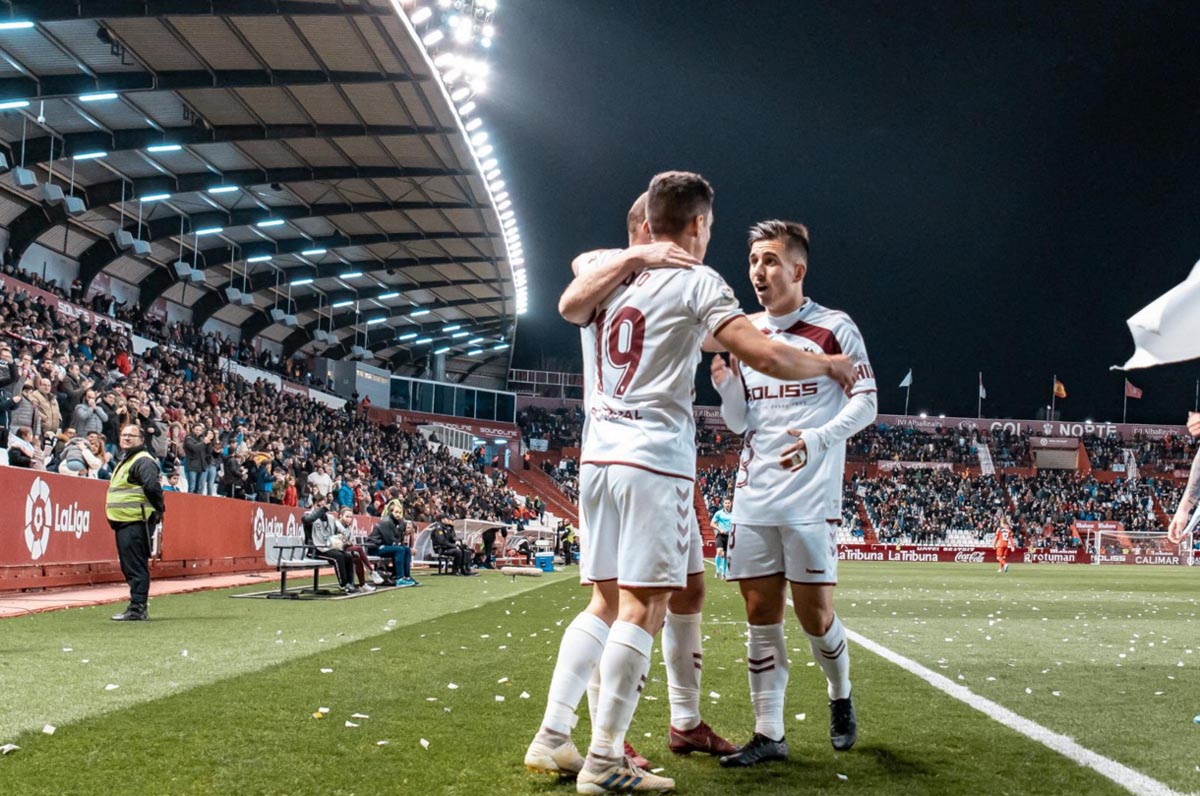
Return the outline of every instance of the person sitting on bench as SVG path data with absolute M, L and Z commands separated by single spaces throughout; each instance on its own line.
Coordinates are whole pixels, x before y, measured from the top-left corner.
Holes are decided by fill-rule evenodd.
M 354 525 L 353 510 L 348 506 L 342 506 L 338 513 L 336 529 L 343 541 L 342 548 L 351 558 L 351 562 L 357 578 L 357 589 L 370 592 L 375 590 L 375 585 L 383 583 L 383 578 L 370 563 L 368 553 L 363 545 L 354 544 L 352 538 L 352 529 Z M 370 572 L 371 582 L 366 582 L 366 572 Z
M 353 585 L 351 558 L 344 550 L 340 549 L 340 537 L 335 534 L 335 519 L 328 516 L 328 496 L 319 495 L 314 498 L 313 508 L 302 516 L 305 544 L 314 547 L 314 557 L 330 561 L 334 566 L 340 588 L 346 593 L 355 593 L 359 590 Z
M 394 501 L 388 505 L 388 513 L 375 525 L 366 542 L 366 548 L 369 554 L 392 558 L 394 565 L 394 578 L 396 586 L 420 586 L 411 576 L 411 545 L 407 544 L 408 538 L 408 524 L 403 518 L 403 507 L 399 501 Z
M 448 515 L 443 515 L 431 528 L 431 539 L 434 551 L 438 556 L 449 559 L 452 574 L 465 575 L 472 575 L 469 565 L 471 555 L 470 551 L 456 539 L 452 518 Z

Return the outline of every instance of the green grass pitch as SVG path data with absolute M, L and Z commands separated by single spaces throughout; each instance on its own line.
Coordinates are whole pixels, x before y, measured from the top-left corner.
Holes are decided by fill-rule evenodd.
M 314 603 L 230 599 L 226 590 L 154 599 L 150 623 L 118 625 L 106 619 L 118 606 L 74 610 L 0 621 L 0 742 L 22 747 L 0 759 L 0 792 L 8 794 L 567 794 L 574 786 L 526 773 L 520 760 L 538 724 L 562 628 L 587 602 L 572 573 L 537 579 L 426 577 L 425 586 L 353 600 Z M 1020 714 L 1185 793 L 1200 792 L 1200 623 L 1197 619 L 1200 571 L 1167 568 L 1017 566 L 1001 577 L 989 565 L 843 564 L 836 602 L 846 626 Z M 829 747 L 824 683 L 796 621 L 789 617 L 788 643 L 792 659 L 786 718 L 791 761 L 750 770 L 722 770 L 713 758 L 674 758 L 665 748 L 668 709 L 659 649 L 629 739 L 687 794 L 1118 794 L 1126 791 L 925 684 L 896 666 L 852 643 L 852 675 L 860 721 L 859 746 L 839 754 Z M 704 717 L 735 743 L 747 739 L 753 727 L 746 682 L 743 611 L 736 587 L 710 579 L 705 618 Z M 588 732 L 585 700 L 575 740 L 584 747 Z

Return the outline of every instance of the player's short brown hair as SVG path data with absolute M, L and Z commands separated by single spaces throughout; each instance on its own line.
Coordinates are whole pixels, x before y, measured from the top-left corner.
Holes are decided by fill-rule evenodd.
M 652 233 L 658 235 L 677 235 L 683 232 L 695 217 L 708 214 L 713 206 L 714 190 L 705 178 L 696 173 L 677 171 L 668 171 L 655 175 L 651 182 L 647 194 L 647 215 Z
M 784 242 L 790 254 L 799 256 L 802 261 L 807 263 L 809 255 L 809 232 L 805 225 L 800 223 L 775 219 L 758 222 L 749 229 L 748 244 L 752 246 L 755 242 L 780 240 Z
M 630 238 L 636 237 L 647 216 L 647 192 L 643 192 L 634 202 L 630 208 L 627 215 L 627 232 Z

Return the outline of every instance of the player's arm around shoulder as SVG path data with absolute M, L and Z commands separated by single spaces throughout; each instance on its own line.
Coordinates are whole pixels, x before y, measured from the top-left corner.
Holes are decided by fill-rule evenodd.
M 636 245 L 604 257 L 605 252 L 592 252 L 576 258 L 571 265 L 576 275 L 559 300 L 559 314 L 569 322 L 578 326 L 585 326 L 590 323 L 598 308 L 613 290 L 639 270 L 650 268 L 690 268 L 700 262 L 676 244 L 669 242 L 659 242 L 648 244 Z
M 773 378 L 788 380 L 797 380 L 827 376 L 849 390 L 854 382 L 854 373 L 849 358 L 843 355 L 833 356 L 808 352 L 766 337 L 743 315 L 732 320 L 713 333 L 717 341 L 749 367 Z

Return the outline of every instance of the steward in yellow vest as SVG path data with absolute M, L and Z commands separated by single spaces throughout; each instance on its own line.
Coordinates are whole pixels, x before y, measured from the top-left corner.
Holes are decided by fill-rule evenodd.
M 116 621 L 139 621 L 148 619 L 147 605 L 150 582 L 149 561 L 151 550 L 150 536 L 166 511 L 160 480 L 161 471 L 155 457 L 146 450 L 144 434 L 139 426 L 131 424 L 121 428 L 119 440 L 120 455 L 110 481 L 106 498 L 106 514 L 110 527 L 114 530 L 121 569 L 130 588 L 130 604 L 124 612 L 111 618 Z

